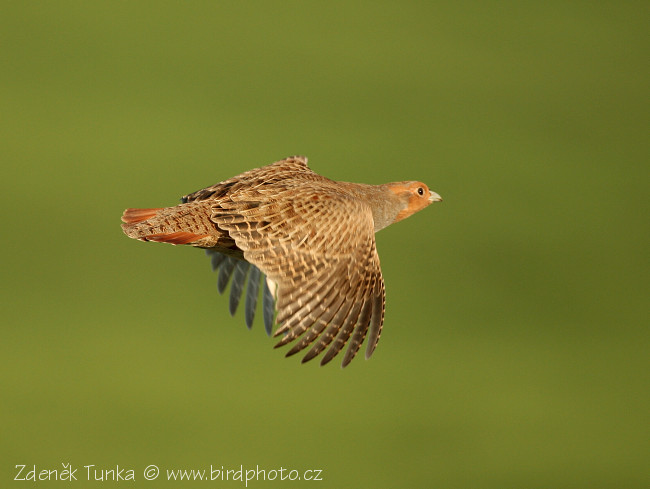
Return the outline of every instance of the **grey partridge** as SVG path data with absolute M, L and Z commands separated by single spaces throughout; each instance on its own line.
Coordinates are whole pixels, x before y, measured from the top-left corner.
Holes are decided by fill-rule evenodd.
M 306 156 L 293 156 L 261 168 L 255 169 L 183 197 L 180 205 L 165 208 L 125 209 L 122 227 L 126 235 L 137 240 L 184 244 L 206 249 L 214 270 L 219 270 L 217 288 L 221 294 L 231 281 L 230 312 L 235 313 L 245 288 L 245 319 L 249 329 L 253 322 L 261 282 L 264 322 L 268 334 L 275 322 L 279 326 L 273 335 L 282 337 L 276 347 L 296 341 L 286 356 L 292 355 L 312 345 L 302 360 L 308 361 L 327 349 L 320 363 L 325 365 L 349 343 L 342 361 L 343 368 L 354 358 L 367 334 L 366 359 L 371 356 L 379 339 L 384 319 L 385 291 L 374 235 L 378 231 L 442 199 L 422 182 L 410 181 L 373 185 L 333 181 L 317 174 L 308 167 Z

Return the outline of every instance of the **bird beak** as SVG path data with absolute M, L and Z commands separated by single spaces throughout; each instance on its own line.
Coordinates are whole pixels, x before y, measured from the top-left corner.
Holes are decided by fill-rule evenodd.
M 439 202 L 443 200 L 440 195 L 432 191 L 430 191 L 429 202 L 433 203 L 434 202 Z

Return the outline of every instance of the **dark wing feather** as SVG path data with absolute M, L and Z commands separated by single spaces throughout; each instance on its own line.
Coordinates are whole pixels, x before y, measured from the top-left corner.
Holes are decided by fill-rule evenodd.
M 270 290 L 266 279 L 263 279 L 264 283 L 263 292 L 263 317 L 266 331 L 269 336 L 271 335 L 273 325 L 274 321 L 275 309 L 275 299 L 273 294 Z
M 231 280 L 229 299 L 229 307 L 231 315 L 235 314 L 242 297 L 244 289 L 246 290 L 245 303 L 245 319 L 247 327 L 252 329 L 258 297 L 260 280 L 266 282 L 266 278 L 256 266 L 244 260 L 235 258 L 214 249 L 206 249 L 206 253 L 210 258 L 213 270 L 218 272 L 217 288 L 220 294 L 224 293 L 230 280 Z M 265 304 L 263 313 L 266 331 L 269 335 L 272 327 L 274 306 L 274 299 L 269 292 L 265 292 L 264 298 Z M 271 310 L 270 319 L 267 309 Z
M 237 261 L 234 257 L 227 256 L 219 268 L 218 275 L 217 285 L 218 291 L 221 295 L 224 292 L 233 273 Z
M 258 268 L 251 264 L 248 280 L 248 285 L 246 294 L 245 311 L 245 318 L 248 329 L 252 328 L 252 324 L 254 319 L 258 296 L 258 293 L 261 273 Z
M 229 301 L 229 310 L 232 317 L 235 314 L 241 299 L 242 293 L 246 284 L 246 279 L 250 265 L 247 261 L 241 260 L 237 260 L 233 273 Z

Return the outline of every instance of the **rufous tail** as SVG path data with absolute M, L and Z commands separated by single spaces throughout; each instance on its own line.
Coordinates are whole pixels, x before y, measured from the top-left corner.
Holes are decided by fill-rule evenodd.
M 141 222 L 149 219 L 155 216 L 162 208 L 149 208 L 143 209 L 131 208 L 127 208 L 124 212 L 121 218 L 122 222 L 129 224 L 133 224 Z
M 195 246 L 210 247 L 216 242 L 215 227 L 209 220 L 206 213 L 194 208 L 195 206 L 183 204 L 178 206 L 166 208 L 147 208 L 143 209 L 131 208 L 125 210 L 122 216 L 122 229 L 127 236 L 143 241 L 165 242 L 173 244 L 190 244 Z

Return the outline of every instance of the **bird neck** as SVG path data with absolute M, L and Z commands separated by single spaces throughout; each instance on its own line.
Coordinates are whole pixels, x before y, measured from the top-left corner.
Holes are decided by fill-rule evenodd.
M 349 190 L 357 197 L 367 202 L 370 206 L 372 211 L 374 223 L 374 230 L 376 232 L 397 221 L 399 213 L 405 209 L 405 203 L 389 188 L 389 184 L 380 185 L 356 184 L 350 184 Z

